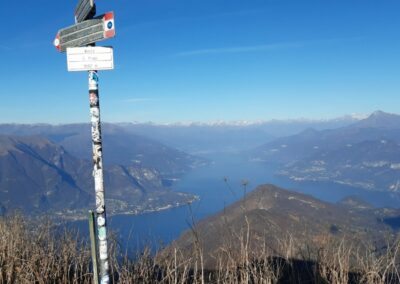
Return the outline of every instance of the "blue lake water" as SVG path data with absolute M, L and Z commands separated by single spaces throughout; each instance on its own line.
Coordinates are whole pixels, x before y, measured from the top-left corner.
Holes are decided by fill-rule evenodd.
M 172 186 L 172 190 L 191 193 L 200 196 L 200 200 L 188 206 L 136 216 L 126 215 L 114 216 L 109 219 L 109 228 L 117 233 L 122 246 L 130 250 L 141 248 L 145 245 L 150 245 L 155 249 L 167 244 L 178 237 L 184 231 L 190 229 L 190 225 L 203 218 L 211 215 L 221 210 L 228 205 L 241 198 L 245 193 L 254 189 L 257 185 L 269 183 L 285 188 L 308 194 L 325 201 L 336 202 L 348 196 L 357 196 L 378 207 L 400 207 L 400 197 L 385 193 L 374 193 L 346 186 L 328 183 L 296 183 L 284 178 L 274 175 L 274 167 L 259 163 L 250 162 L 240 156 L 230 155 L 221 155 L 213 158 L 213 163 L 207 166 L 193 170 Z M 78 222 L 74 224 L 79 227 L 83 234 L 87 234 L 87 222 Z M 243 181 L 248 181 L 248 186 L 243 186 Z

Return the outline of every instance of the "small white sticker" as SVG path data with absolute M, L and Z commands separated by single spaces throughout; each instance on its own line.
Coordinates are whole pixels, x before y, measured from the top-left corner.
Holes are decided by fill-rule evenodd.
M 107 255 L 107 242 L 105 241 L 100 241 L 99 244 L 100 242 L 99 249 L 99 255 L 101 260 L 104 260 L 108 258 Z
M 108 275 L 106 275 L 102 277 L 101 280 L 101 284 L 108 284 L 110 280 Z
M 105 218 L 104 218 L 101 216 L 100 215 L 97 219 L 97 222 L 98 226 L 104 226 L 105 224 Z
M 104 227 L 100 227 L 98 230 L 98 236 L 99 240 L 104 241 L 106 240 L 106 228 Z

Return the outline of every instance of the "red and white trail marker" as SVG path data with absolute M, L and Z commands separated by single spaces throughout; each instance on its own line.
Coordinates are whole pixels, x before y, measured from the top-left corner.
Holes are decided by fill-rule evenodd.
M 103 18 L 104 26 L 104 38 L 111 38 L 115 36 L 115 29 L 114 18 L 114 14 L 113 12 L 109 12 L 105 14 Z

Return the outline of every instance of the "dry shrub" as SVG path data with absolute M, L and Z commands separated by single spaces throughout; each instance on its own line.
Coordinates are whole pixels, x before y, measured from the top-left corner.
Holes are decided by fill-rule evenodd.
M 89 268 L 90 260 L 90 253 L 86 246 L 78 239 L 77 235 L 70 231 L 56 232 L 49 221 L 43 220 L 35 227 L 20 215 L 15 215 L 7 218 L 0 218 L 0 283 L 91 283 L 91 276 Z
M 378 254 L 376 246 L 369 245 L 365 245 L 363 250 L 357 250 L 355 254 L 357 269 L 359 273 L 359 283 L 371 284 L 400 283 L 400 278 L 399 267 L 400 269 L 399 256 L 400 240 L 393 241 L 388 241 L 386 247 L 380 248 Z
M 250 226 L 247 221 L 242 230 L 236 234 L 233 240 L 237 242 L 237 246 L 232 246 L 231 241 L 221 246 L 215 256 L 215 267 L 204 267 L 204 248 L 207 244 L 202 243 L 196 231 L 196 227 L 191 228 L 194 235 L 192 247 L 189 252 L 176 248 L 169 249 L 167 253 L 154 256 L 148 247 L 135 257 L 121 256 L 120 249 L 117 245 L 115 234 L 110 234 L 110 259 L 111 277 L 114 283 L 166 283 L 170 284 L 203 283 L 249 283 L 262 284 L 285 283 L 348 283 L 383 284 L 400 283 L 399 262 L 399 253 L 400 243 L 399 239 L 389 241 L 383 249 L 371 244 L 344 237 L 340 239 L 326 236 L 317 246 L 300 243 L 289 235 L 276 241 L 280 246 L 272 250 L 264 240 L 260 240 L 256 251 L 250 247 Z M 91 264 L 89 246 L 80 240 L 77 234 L 67 230 L 55 230 L 51 222 L 43 220 L 36 226 L 32 226 L 28 220 L 20 215 L 0 218 L 0 283 L 92 283 Z

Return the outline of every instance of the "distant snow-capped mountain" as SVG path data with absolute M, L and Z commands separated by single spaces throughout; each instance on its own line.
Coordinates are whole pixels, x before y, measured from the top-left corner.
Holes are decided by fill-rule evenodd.
M 272 124 L 310 123 L 338 122 L 339 121 L 348 121 L 349 123 L 364 119 L 369 116 L 364 114 L 358 114 L 355 113 L 347 115 L 331 118 L 308 118 L 302 117 L 298 118 L 282 119 L 255 120 L 226 120 L 204 121 L 186 121 L 168 122 L 164 123 L 156 122 L 148 121 L 150 122 L 143 122 L 135 121 L 131 123 L 122 122 L 117 124 L 121 126 L 136 125 L 147 125 L 165 127 L 186 127 L 201 126 L 218 127 L 235 126 L 239 127 L 246 126 L 258 126 Z

